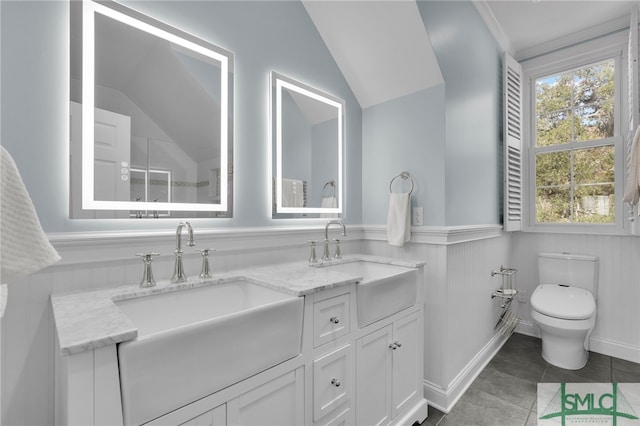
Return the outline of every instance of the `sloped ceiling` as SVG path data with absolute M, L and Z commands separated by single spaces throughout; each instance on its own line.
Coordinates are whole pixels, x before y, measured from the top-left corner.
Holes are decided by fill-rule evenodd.
M 378 1 L 374 0 L 348 1 L 331 1 L 303 0 L 303 4 L 362 108 L 366 108 L 443 83 L 443 78 L 416 3 L 412 1 L 398 0 Z
M 304 6 L 359 102 L 361 107 L 365 108 L 443 83 L 443 78 L 415 0 L 301 0 Z M 587 39 L 628 27 L 630 11 L 639 5 L 638 0 L 471 0 L 503 49 L 522 60 Z

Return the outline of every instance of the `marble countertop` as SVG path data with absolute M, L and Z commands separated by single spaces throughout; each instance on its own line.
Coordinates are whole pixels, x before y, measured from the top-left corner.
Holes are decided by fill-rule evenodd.
M 244 268 L 225 273 L 215 274 L 211 279 L 201 280 L 196 277 L 184 283 L 174 284 L 167 281 L 158 281 L 155 287 L 143 288 L 136 284 L 69 294 L 55 294 L 50 297 L 61 354 L 68 355 L 98 348 L 137 338 L 138 332 L 136 327 L 114 302 L 127 299 L 200 287 L 225 283 L 241 278 L 296 296 L 303 296 L 331 288 L 352 284 L 360 281 L 362 277 L 321 267 L 325 264 L 345 263 L 360 260 L 364 260 L 413 268 L 421 268 L 425 263 L 421 261 L 410 261 L 364 255 L 355 255 L 328 262 L 320 262 L 313 267 L 303 262 L 277 264 L 268 266 Z

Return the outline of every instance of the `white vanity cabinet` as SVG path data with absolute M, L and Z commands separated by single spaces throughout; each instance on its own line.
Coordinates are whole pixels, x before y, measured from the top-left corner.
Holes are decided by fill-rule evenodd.
M 299 353 L 285 360 L 177 408 L 166 407 L 166 411 L 144 425 L 228 426 L 333 426 L 410 425 L 424 421 L 427 415 L 427 403 L 423 395 L 423 325 L 422 273 L 411 273 L 407 279 L 413 279 L 419 288 L 413 306 L 404 306 L 365 326 L 359 326 L 358 290 L 362 284 L 351 278 L 311 269 L 307 265 L 305 282 L 318 283 L 316 287 L 296 295 L 303 298 L 301 338 Z M 125 425 L 120 375 L 125 374 L 118 361 L 118 341 L 108 340 L 107 344 L 78 348 L 70 354 L 62 355 L 64 346 L 57 340 L 59 348 L 56 364 L 56 425 Z M 66 320 L 57 310 L 57 306 L 75 306 L 76 299 L 55 299 L 54 314 Z M 261 346 L 255 346 L 250 352 L 258 360 L 261 355 Z M 114 313 L 110 301 L 100 303 Z M 275 336 L 283 330 L 278 328 L 273 330 Z M 291 320 L 291 315 L 280 313 Z
M 376 324 L 371 325 L 373 330 L 356 340 L 356 425 L 378 425 L 387 424 L 394 418 L 422 399 L 422 358 L 421 317 L 420 312 L 415 312 L 376 329 Z

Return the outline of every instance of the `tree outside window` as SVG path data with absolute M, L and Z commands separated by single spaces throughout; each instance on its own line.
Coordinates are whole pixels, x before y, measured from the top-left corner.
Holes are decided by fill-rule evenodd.
M 536 223 L 615 223 L 614 164 L 614 137 L 615 61 L 609 60 L 557 74 L 535 79 L 536 112 L 535 161 L 536 181 Z

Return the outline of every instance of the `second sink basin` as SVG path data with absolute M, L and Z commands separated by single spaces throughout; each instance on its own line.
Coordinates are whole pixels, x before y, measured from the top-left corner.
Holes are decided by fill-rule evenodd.
M 303 298 L 289 295 L 241 278 L 229 282 L 118 301 L 114 302 L 139 330 L 137 339 L 118 344 L 118 355 L 125 424 L 139 424 L 144 423 L 298 355 L 301 348 Z
M 346 273 L 363 278 L 357 284 L 356 289 L 358 322 L 359 327 L 363 327 L 414 305 L 417 297 L 418 269 L 399 265 L 367 260 L 354 260 L 333 264 L 325 264 L 319 267 L 327 268 L 334 271 Z

